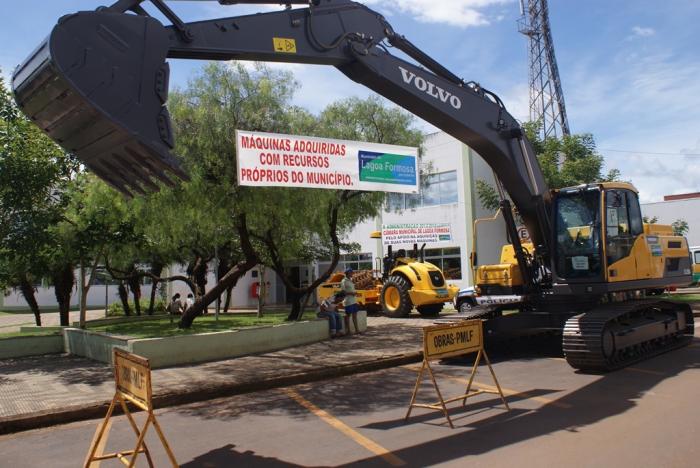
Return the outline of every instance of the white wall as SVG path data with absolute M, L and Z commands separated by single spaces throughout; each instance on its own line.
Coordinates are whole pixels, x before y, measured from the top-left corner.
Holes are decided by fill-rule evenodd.
M 251 288 L 254 282 L 260 282 L 260 275 L 258 269 L 254 268 L 253 270 L 247 272 L 238 282 L 232 293 L 230 308 L 248 308 L 257 307 L 257 299 L 251 297 Z M 265 270 L 265 279 L 268 284 L 268 293 L 266 297 L 266 304 L 273 304 L 284 303 L 284 295 L 279 295 L 277 283 L 281 282 L 278 278 L 275 272 L 268 268 Z M 168 298 L 172 297 L 176 293 L 180 293 L 182 301 L 191 291 L 185 283 L 181 282 L 170 283 L 168 290 Z M 207 290 L 216 284 L 216 279 L 214 271 L 214 264 L 212 263 L 207 279 Z M 182 266 L 174 266 L 170 275 L 186 275 L 186 267 Z M 221 307 L 223 308 L 226 295 L 224 292 L 221 297 Z M 211 303 L 210 308 L 215 307 L 215 303 Z
M 109 304 L 119 301 L 116 285 L 94 285 L 89 288 L 87 299 L 88 308 L 95 309 L 100 309 L 105 307 L 105 303 Z M 38 287 L 35 296 L 40 307 L 44 307 L 53 308 L 58 306 L 55 296 L 53 287 Z M 23 297 L 18 291 L 9 291 L 9 294 L 0 298 L 0 306 L 10 308 L 27 308 L 28 306 Z M 71 307 L 77 308 L 80 304 L 77 284 L 73 289 L 71 297 Z M 150 298 L 151 285 L 142 285 L 141 289 L 142 293 L 142 298 Z M 104 297 L 107 292 L 107 298 Z
M 508 243 L 506 232 L 504 218 L 499 214 L 498 218 L 492 221 L 481 221 L 478 225 L 478 230 L 476 234 L 477 254 L 478 265 L 493 264 L 499 263 L 502 246 Z M 472 177 L 474 181 L 478 180 L 483 180 L 495 188 L 495 178 L 492 170 L 478 154 L 470 150 L 472 156 L 471 160 L 472 164 Z M 495 211 L 488 210 L 479 202 L 475 187 L 472 194 L 474 202 L 474 220 L 479 219 L 493 218 L 496 213 Z
M 250 297 L 250 292 L 253 282 L 259 281 L 259 277 L 253 278 L 253 271 L 249 271 L 239 281 L 232 293 L 230 308 L 246 308 L 257 307 L 257 299 Z M 92 285 L 88 293 L 87 302 L 89 309 L 103 309 L 105 305 L 120 301 L 116 285 Z M 269 284 L 266 304 L 284 303 L 284 296 L 277 293 L 277 283 L 281 282 L 272 270 L 266 269 L 266 280 Z M 0 307 L 5 307 L 9 309 L 20 308 L 28 308 L 27 303 L 18 291 L 6 291 L 10 293 L 4 296 L 0 293 Z M 39 287 L 36 292 L 37 301 L 40 307 L 57 308 L 57 304 L 53 287 Z M 188 286 L 180 281 L 167 284 L 167 298 L 172 297 L 176 292 L 180 293 L 183 300 L 191 292 Z M 174 265 L 168 275 L 186 275 L 184 266 Z M 78 289 L 75 285 L 71 298 L 71 306 L 77 309 L 79 302 Z M 142 299 L 150 299 L 151 285 L 141 285 Z M 208 276 L 207 288 L 212 288 L 216 283 L 214 274 L 211 270 Z M 221 298 L 221 307 L 223 308 L 225 293 Z M 130 301 L 132 297 L 130 293 Z M 212 308 L 216 305 L 212 304 Z
M 690 246 L 700 246 L 700 198 L 693 198 L 695 199 L 676 200 L 653 203 L 641 204 L 642 215 L 650 218 L 657 217 L 659 224 L 670 224 L 679 219 L 683 219 L 689 223 L 689 231 L 686 236 Z

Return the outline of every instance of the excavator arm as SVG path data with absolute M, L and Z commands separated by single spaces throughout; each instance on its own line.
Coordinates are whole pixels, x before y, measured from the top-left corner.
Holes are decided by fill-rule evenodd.
M 545 252 L 550 238 L 548 209 L 549 192 L 533 150 L 515 119 L 509 114 L 497 96 L 473 82 L 464 82 L 394 31 L 381 15 L 358 3 L 345 0 L 284 1 L 286 10 L 188 23 L 182 22 L 162 0 L 150 0 L 173 24 L 165 26 L 142 9 L 143 0 L 120 0 L 110 7 L 63 16 L 47 38 L 13 74 L 13 89 L 19 106 L 56 142 L 83 161 L 94 173 L 127 195 L 158 190 L 156 180 L 172 185 L 175 178 L 187 179 L 173 154 L 174 142 L 167 106 L 169 68 L 166 59 L 248 60 L 329 65 L 470 146 L 491 166 L 516 205 L 536 244 Z M 393 47 L 415 60 L 415 64 L 389 53 Z M 220 4 L 247 3 L 281 3 L 277 1 L 239 2 L 220 0 Z M 305 8 L 291 9 L 291 4 L 306 4 Z

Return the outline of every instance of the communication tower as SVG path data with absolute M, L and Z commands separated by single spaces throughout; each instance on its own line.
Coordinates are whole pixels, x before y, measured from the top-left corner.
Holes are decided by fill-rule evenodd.
M 555 56 L 548 14 L 547 0 L 520 0 L 521 12 L 521 17 L 518 22 L 519 32 L 528 37 L 529 47 L 528 53 L 529 65 L 529 100 L 530 120 L 542 122 L 541 136 L 545 139 L 551 137 L 559 138 L 565 135 L 570 135 L 562 88 Z

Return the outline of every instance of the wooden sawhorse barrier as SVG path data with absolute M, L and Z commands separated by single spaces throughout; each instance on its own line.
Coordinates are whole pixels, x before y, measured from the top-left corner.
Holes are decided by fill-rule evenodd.
M 511 410 L 504 396 L 483 345 L 483 328 L 481 320 L 471 320 L 452 324 L 431 326 L 423 328 L 423 352 L 424 358 L 414 389 L 406 416 L 405 421 L 409 419 L 413 408 L 417 407 L 430 409 L 442 412 L 452 429 L 454 427 L 445 404 L 461 400 L 464 407 L 468 398 L 485 393 L 499 394 L 507 410 Z M 430 361 L 469 354 L 478 353 L 464 394 L 444 399 L 439 388 L 432 369 L 430 365 Z M 472 391 L 472 384 L 483 355 L 494 381 L 497 390 L 477 389 Z M 415 403 L 416 397 L 426 368 L 439 399 L 436 403 Z
M 106 416 L 102 423 L 97 429 L 84 464 L 84 468 L 89 468 L 93 462 L 116 458 L 129 467 L 134 467 L 138 454 L 144 453 L 150 467 L 154 466 L 150 453 L 144 439 L 149 425 L 153 425 L 160 439 L 173 467 L 179 467 L 154 413 L 152 402 L 151 371 L 149 360 L 114 347 L 113 359 L 115 376 L 116 390 Z M 110 419 L 118 403 L 120 405 L 130 424 L 137 438 L 135 449 L 103 454 L 96 454 L 101 442 L 110 425 Z M 128 407 L 128 401 L 148 414 L 143 428 L 139 428 Z

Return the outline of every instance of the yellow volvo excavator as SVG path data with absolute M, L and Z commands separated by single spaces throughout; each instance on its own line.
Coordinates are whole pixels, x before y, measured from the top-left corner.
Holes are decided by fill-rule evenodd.
M 185 23 L 161 0 L 149 0 L 171 24 L 164 25 L 141 6 L 147 0 L 118 0 L 112 6 L 64 15 L 41 45 L 14 71 L 12 83 L 18 105 L 57 143 L 77 156 L 93 172 L 127 195 L 158 190 L 157 181 L 172 185 L 175 178 L 187 178 L 172 152 L 174 141 L 167 109 L 169 59 L 254 60 L 328 65 L 391 100 L 473 148 L 489 164 L 509 195 L 500 201 L 511 246 L 502 265 L 479 269 L 481 294 L 518 294 L 520 314 L 491 313 L 485 325 L 488 332 L 563 329 L 563 347 L 568 362 L 574 367 L 593 371 L 610 370 L 690 342 L 694 332 L 693 317 L 689 305 L 643 297 L 643 291 L 690 284 L 692 276 L 688 247 L 685 241 L 660 227 L 643 225 L 636 191 L 630 184 L 591 184 L 552 191 L 547 187 L 535 154 L 517 121 L 509 114 L 499 97 L 473 81 L 463 81 L 395 31 L 383 16 L 361 4 L 347 0 L 282 0 L 288 8 L 258 14 Z M 531 235 L 532 246 L 520 244 L 511 200 Z M 249 3 L 277 4 L 281 1 L 218 1 L 222 4 Z M 404 53 L 411 61 L 390 54 L 391 47 Z

